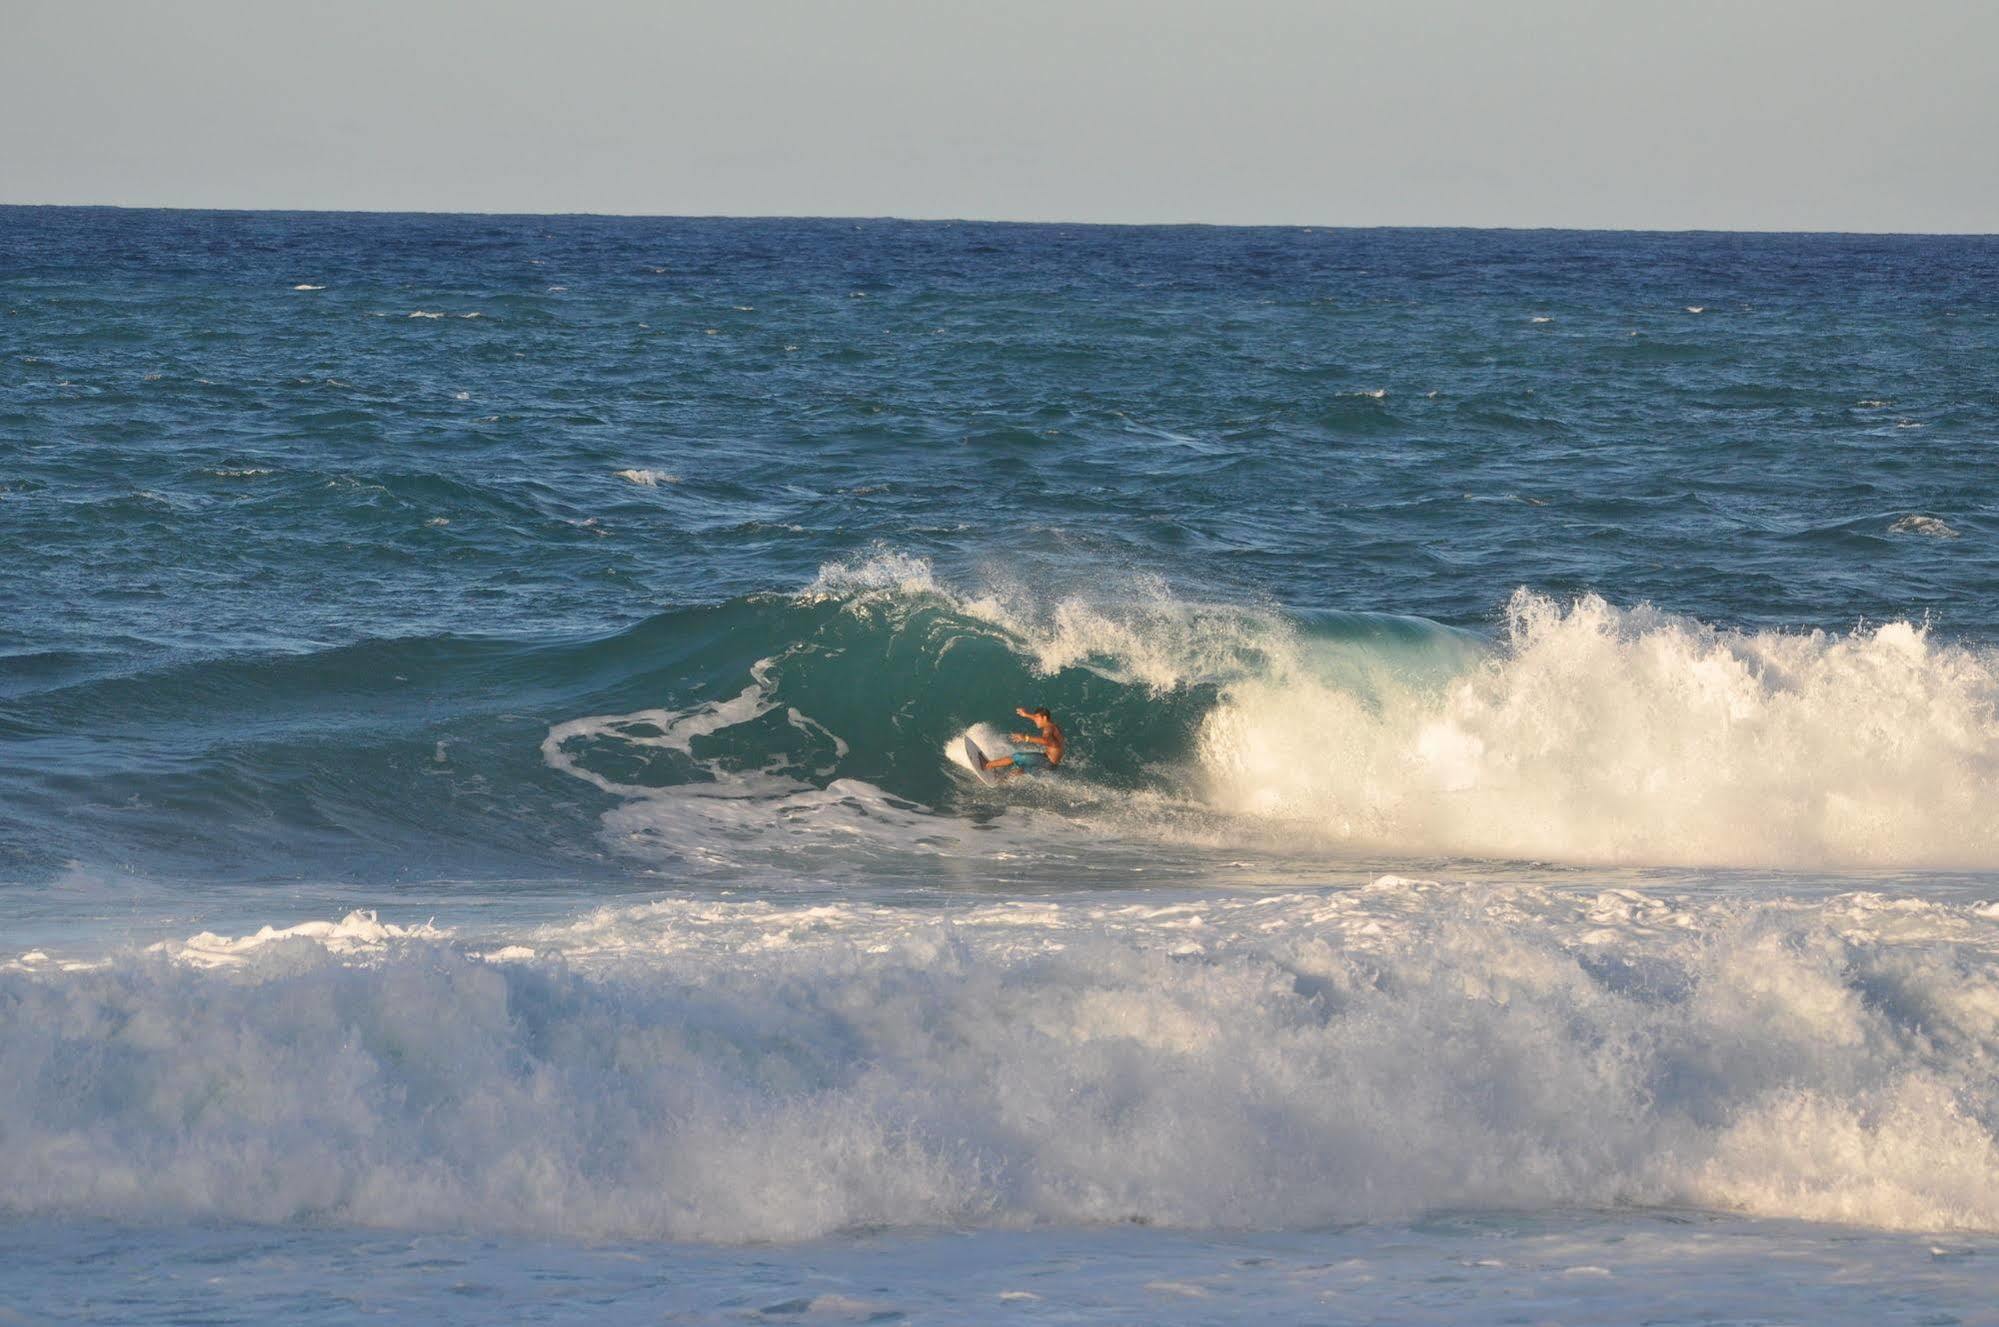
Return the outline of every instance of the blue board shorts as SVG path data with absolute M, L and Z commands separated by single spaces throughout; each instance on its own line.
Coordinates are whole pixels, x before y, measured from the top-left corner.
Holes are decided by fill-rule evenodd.
M 1052 769 L 1053 766 L 1046 753 L 1038 750 L 1014 752 L 1012 762 L 1015 767 L 1024 771 L 1038 769 Z

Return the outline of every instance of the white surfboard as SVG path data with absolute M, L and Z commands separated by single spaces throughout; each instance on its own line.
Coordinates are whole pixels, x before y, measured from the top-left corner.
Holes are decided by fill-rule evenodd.
M 1001 772 L 985 768 L 985 761 L 1013 755 L 1013 747 L 1004 734 L 987 724 L 976 724 L 946 745 L 946 754 L 953 761 L 987 786 L 997 785 L 1001 777 Z
M 986 761 L 991 758 L 974 743 L 969 736 L 963 739 L 963 748 L 975 777 L 988 786 L 998 783 L 998 772 L 986 767 Z

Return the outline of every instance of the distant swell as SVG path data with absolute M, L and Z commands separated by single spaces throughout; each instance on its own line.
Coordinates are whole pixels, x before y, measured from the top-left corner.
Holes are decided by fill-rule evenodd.
M 1011 902 L 929 911 L 863 905 L 669 901 L 592 916 L 485 950 L 361 920 L 235 942 L 210 937 L 75 972 L 32 961 L 0 967 L 0 1210 L 13 1215 L 307 1222 L 585 1236 L 787 1241 L 865 1227 L 1149 1223 L 1195 1228 L 1304 1227 L 1449 1209 L 1685 1204 L 1888 1228 L 1999 1230 L 1999 991 L 1990 905 L 1949 907 L 1860 896 L 1756 905 L 1438 885 L 1386 877 L 1365 890 L 1169 901 Z

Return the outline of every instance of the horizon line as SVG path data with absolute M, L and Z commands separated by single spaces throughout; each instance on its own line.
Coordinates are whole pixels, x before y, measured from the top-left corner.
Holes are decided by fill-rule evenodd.
M 1254 222 L 1182 220 L 1112 221 L 1059 218 L 985 218 L 945 215 L 773 213 L 568 211 L 396 208 L 195 206 L 122 203 L 0 202 L 0 209 L 180 212 L 203 214 L 582 219 L 682 221 L 800 221 L 1122 229 L 1180 229 L 1330 231 L 1429 230 L 1535 233 L 1780 236 L 1821 236 L 1867 238 L 1937 238 L 1988 239 L 1999 237 L 1999 232 L 1939 230 L 1879 230 L 1615 225 L 1400 223 Z

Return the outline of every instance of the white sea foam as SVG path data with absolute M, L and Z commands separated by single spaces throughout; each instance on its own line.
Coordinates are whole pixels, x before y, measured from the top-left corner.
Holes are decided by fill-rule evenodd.
M 368 917 L 155 947 L 91 971 L 0 970 L 1 1207 L 12 1214 L 329 1223 L 565 1235 L 790 1240 L 867 1226 L 1086 1224 L 1311 1228 L 1446 1209 L 1693 1205 L 1889 1228 L 1999 1231 L 1999 929 L 1976 908 L 1866 895 L 1754 902 L 1431 883 L 1389 876 L 1348 892 L 975 901 L 942 908 L 669 899 L 476 943 Z
M 1896 519 L 1888 528 L 1894 533 L 1917 534 L 1938 538 L 1953 539 L 1959 537 L 1959 532 L 1941 518 L 1925 514 L 1911 513 Z
M 665 855 L 711 866 L 734 866 L 806 843 L 888 847 L 923 856 L 973 856 L 972 829 L 962 821 L 941 817 L 861 780 L 836 777 L 839 759 L 848 753 L 847 741 L 794 708 L 783 707 L 773 693 L 770 672 L 775 660 L 764 659 L 752 668 L 752 682 L 734 697 L 681 710 L 654 709 L 625 714 L 587 716 L 552 726 L 540 749 L 545 763 L 623 800 L 602 819 L 607 839 L 624 850 Z M 694 742 L 783 709 L 788 725 L 824 742 L 827 761 L 814 782 L 770 768 L 738 769 L 723 762 L 696 760 Z M 631 752 L 670 753 L 702 771 L 701 781 L 654 787 L 610 777 L 583 764 L 579 754 L 607 742 Z
M 667 472 L 649 469 L 628 468 L 614 472 L 614 477 L 621 478 L 632 484 L 647 487 L 655 487 L 661 484 L 676 484 L 680 482 L 677 476 Z
M 1844 634 L 1725 631 L 1648 609 L 1619 609 L 1592 595 L 1567 605 L 1522 591 L 1510 604 L 1506 634 L 1490 659 L 1437 690 L 1384 688 L 1368 696 L 1314 678 L 1309 649 L 1274 653 L 1270 669 L 1232 685 L 1202 731 L 1200 762 L 1212 803 L 1240 814 L 1281 819 L 1404 851 L 1641 864 L 1999 866 L 1999 824 L 1986 811 L 1999 797 L 1999 664 L 1990 653 L 1936 642 L 1925 629 L 1897 622 Z
M 887 549 L 858 560 L 830 562 L 822 565 L 814 581 L 801 593 L 801 597 L 810 600 L 866 595 L 889 591 L 907 595 L 942 593 L 929 561 Z
M 324 285 L 302 283 L 294 285 L 293 290 L 303 292 L 318 291 L 326 289 Z
M 415 938 L 437 938 L 440 933 L 428 923 L 408 928 L 380 922 L 375 911 L 354 911 L 338 922 L 309 922 L 282 929 L 267 926 L 252 935 L 232 938 L 204 932 L 178 943 L 162 942 L 151 947 L 151 952 L 169 952 L 180 962 L 203 967 L 216 967 L 244 962 L 253 951 L 284 940 L 305 939 L 314 941 L 333 954 L 351 954 L 375 950 L 392 941 Z

